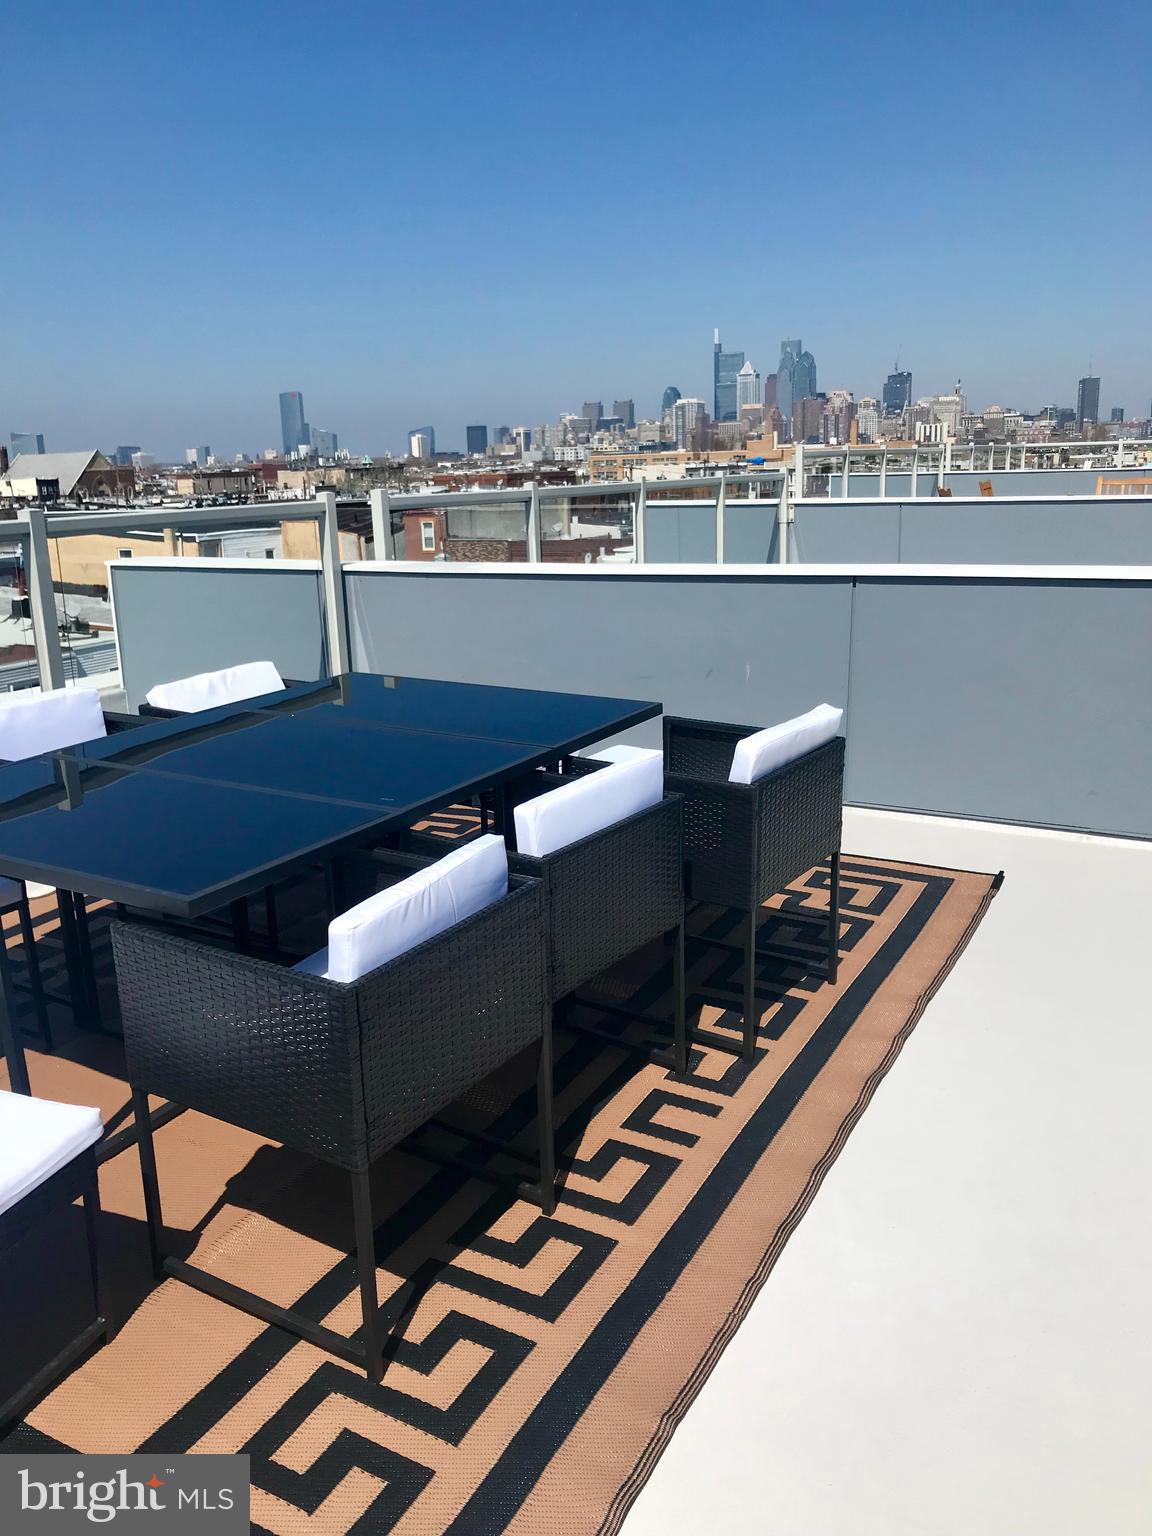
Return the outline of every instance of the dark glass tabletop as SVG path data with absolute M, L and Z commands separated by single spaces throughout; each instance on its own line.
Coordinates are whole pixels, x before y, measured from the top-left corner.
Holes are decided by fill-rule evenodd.
M 194 742 L 177 733 L 137 745 L 135 731 L 122 734 L 116 764 L 146 772 L 158 772 L 275 791 L 365 804 L 413 814 L 482 783 L 493 784 L 536 765 L 540 749 L 530 744 L 475 737 L 371 728 L 355 718 L 320 711 L 294 715 L 242 714 L 196 731 Z
M 486 737 L 557 747 L 561 754 L 659 714 L 659 706 L 645 701 L 359 673 L 351 673 L 324 683 L 302 685 L 245 702 L 244 707 L 297 715 L 308 712 L 354 718 L 377 726 Z
M 434 809 L 509 779 L 660 713 L 657 703 L 356 674 L 170 720 L 159 720 L 39 759 L 0 765 L 0 874 L 52 883 L 65 889 L 190 916 L 205 913 L 349 846 L 364 845 Z
M 379 814 L 368 807 L 118 768 L 80 766 L 77 760 L 58 760 L 53 768 L 45 763 L 9 765 L 22 770 L 23 796 L 5 793 L 9 770 L 0 768 L 0 868 L 12 877 L 47 881 L 60 887 L 190 916 L 222 907 L 238 895 L 261 887 L 270 868 L 286 875 L 296 865 L 360 841 L 382 822 Z

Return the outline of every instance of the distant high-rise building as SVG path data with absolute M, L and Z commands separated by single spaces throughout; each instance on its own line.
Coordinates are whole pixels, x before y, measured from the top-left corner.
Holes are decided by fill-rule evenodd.
M 879 401 L 874 397 L 861 397 L 857 407 L 856 416 L 859 440 L 874 443 L 880 436 L 880 422 Z
M 122 466 L 131 466 L 132 455 L 141 451 L 140 445 L 118 445 L 113 456 L 115 464 Z
M 600 422 L 604 415 L 603 402 L 597 401 L 584 401 L 580 415 L 589 420 L 589 431 L 597 430 Z
M 197 448 L 189 448 L 185 450 L 185 461 L 187 465 L 196 466 L 198 462 Z M 133 451 L 139 451 L 138 449 Z
M 736 381 L 737 401 L 737 413 L 745 406 L 762 405 L 761 381 L 759 373 L 750 362 L 746 361 L 738 373 Z
M 512 437 L 521 455 L 531 450 L 533 443 L 532 430 L 525 426 L 519 426 L 512 429 Z
M 486 425 L 480 424 L 468 424 L 466 428 L 466 451 L 469 456 L 484 456 L 488 450 L 488 429 Z
M 681 397 L 681 393 L 676 386 L 668 386 L 665 390 L 663 395 L 661 408 L 662 412 L 671 410 L 675 404 Z
M 493 443 L 498 446 L 507 443 L 511 437 L 511 428 L 505 424 L 494 428 L 493 439 Z
M 1099 418 L 1099 403 L 1100 379 L 1096 376 L 1085 376 L 1078 381 L 1077 402 L 1077 427 L 1082 432 L 1087 424 L 1095 425 Z
M 821 440 L 827 444 L 844 445 L 851 441 L 851 428 L 856 415 L 856 406 L 851 392 L 842 389 L 832 390 L 824 404 L 821 416 Z
M 798 443 L 817 442 L 821 441 L 823 430 L 823 418 L 826 402 L 823 397 L 807 396 L 793 400 L 791 423 L 792 441 Z
M 704 400 L 692 397 L 680 397 L 672 407 L 672 421 L 673 439 L 679 449 L 700 449 L 707 445 L 709 419 Z
M 614 401 L 612 415 L 621 419 L 623 426 L 627 429 L 635 428 L 635 407 L 632 399 Z
M 10 436 L 11 457 L 14 459 L 21 454 L 34 454 L 41 455 L 46 453 L 44 435 L 40 433 L 34 433 L 12 432 Z
M 718 422 L 736 420 L 738 414 L 737 377 L 746 360 L 743 352 L 725 352 L 722 348 L 718 327 L 714 332 L 713 355 L 714 408 L 713 419 Z
M 791 422 L 795 403 L 803 399 L 813 398 L 817 395 L 816 368 L 813 354 L 803 349 L 802 340 L 798 339 L 783 339 L 781 346 L 781 357 L 777 371 L 776 402 L 785 423 Z M 804 441 L 793 433 L 794 440 Z
M 308 442 L 307 426 L 305 420 L 302 394 L 297 391 L 281 392 L 279 397 L 283 450 L 286 455 L 295 453 L 301 445 Z
M 408 438 L 409 456 L 422 461 L 430 460 L 435 457 L 435 432 L 431 425 L 409 430 Z
M 310 445 L 319 457 L 331 458 L 336 456 L 338 449 L 338 434 L 334 431 L 310 426 L 309 433 L 309 439 Z
M 897 415 L 911 404 L 912 396 L 912 377 L 909 371 L 900 372 L 894 371 L 888 375 L 882 393 L 884 415 Z
M 1125 419 L 1125 411 L 1123 406 L 1112 406 L 1110 414 L 1110 419 L 1112 423 L 1117 424 L 1123 423 Z

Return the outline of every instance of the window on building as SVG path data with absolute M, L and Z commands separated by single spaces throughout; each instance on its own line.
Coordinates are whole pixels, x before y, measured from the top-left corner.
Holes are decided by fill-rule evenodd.
M 422 521 L 421 526 L 421 543 L 423 551 L 433 551 L 435 547 L 435 526 L 433 521 Z
M 134 551 L 130 548 L 118 548 L 117 553 L 117 557 L 123 559 L 132 558 Z

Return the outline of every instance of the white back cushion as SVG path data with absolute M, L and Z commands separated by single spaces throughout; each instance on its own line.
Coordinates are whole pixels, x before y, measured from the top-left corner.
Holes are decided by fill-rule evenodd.
M 737 743 L 729 776 L 729 782 L 750 784 L 783 765 L 832 740 L 839 732 L 843 717 L 843 710 L 824 703 L 803 715 L 748 736 Z
M 329 925 L 327 949 L 299 963 L 294 969 L 344 983 L 352 982 L 468 917 L 507 894 L 508 886 L 507 852 L 502 838 L 487 834 L 385 890 L 379 892 L 333 920 Z
M 65 688 L 46 692 L 35 690 L 0 694 L 0 759 L 19 760 L 106 736 L 106 730 L 99 694 L 92 688 Z
M 593 760 L 611 762 L 639 761 L 655 757 L 662 759 L 663 753 L 657 749 L 645 748 L 625 743 L 620 743 L 586 754 L 579 754 Z
M 0 1089 L 0 1212 L 5 1212 L 98 1139 L 103 1132 L 99 1109 L 49 1101 Z
M 518 851 L 532 857 L 543 857 L 659 802 L 663 796 L 663 756 L 657 751 L 641 757 L 617 762 L 517 806 L 514 814 Z
M 285 685 L 272 661 L 255 661 L 154 686 L 146 695 L 147 701 L 155 707 L 190 712 L 235 702 L 282 690 Z

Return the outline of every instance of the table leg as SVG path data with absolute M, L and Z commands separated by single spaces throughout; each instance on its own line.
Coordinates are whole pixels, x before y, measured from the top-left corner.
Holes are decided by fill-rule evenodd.
M 6 955 L 0 959 L 0 1040 L 8 1070 L 10 1088 L 14 1092 L 30 1095 L 31 1091 L 24 1049 L 20 1040 L 17 1019 L 15 987 L 11 974 L 10 963 Z M 0 945 L 6 941 L 0 932 Z

